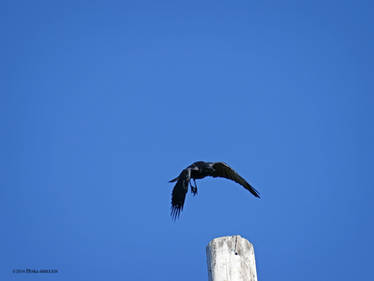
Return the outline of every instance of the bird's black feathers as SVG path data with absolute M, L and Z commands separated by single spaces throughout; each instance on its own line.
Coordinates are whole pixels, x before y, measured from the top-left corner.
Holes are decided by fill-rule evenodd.
M 243 178 L 230 167 L 226 164 L 223 162 L 217 162 L 213 164 L 215 171 L 212 176 L 215 177 L 221 177 L 232 180 L 241 185 L 253 194 L 255 197 L 260 198 L 259 192 L 254 188 Z
M 188 186 L 190 179 L 190 170 L 186 169 L 185 168 L 177 178 L 172 180 L 173 181 L 177 181 L 177 182 L 174 187 L 172 194 L 172 200 L 171 215 L 174 220 L 178 217 L 179 217 L 180 213 L 183 209 L 186 194 L 188 190 Z
M 241 185 L 246 189 L 252 193 L 255 197 L 260 198 L 259 192 L 256 190 L 243 178 L 229 166 L 223 162 L 209 162 L 199 161 L 192 164 L 186 168 L 181 172 L 179 176 L 169 181 L 170 182 L 176 182 L 176 183 L 172 192 L 172 200 L 171 215 L 174 220 L 178 217 L 183 209 L 186 193 L 187 193 L 189 184 L 191 185 L 191 191 L 193 191 L 194 195 L 197 194 L 197 186 L 193 187 L 191 183 L 190 184 L 191 179 L 201 179 L 208 176 L 216 177 L 220 177 L 232 180 Z

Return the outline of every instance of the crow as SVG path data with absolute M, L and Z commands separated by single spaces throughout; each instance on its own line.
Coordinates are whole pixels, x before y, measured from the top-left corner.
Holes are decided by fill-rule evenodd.
M 255 197 L 260 198 L 260 194 L 243 178 L 229 166 L 223 162 L 211 162 L 197 161 L 192 164 L 183 170 L 179 175 L 179 176 L 169 181 L 170 182 L 176 182 L 172 192 L 171 209 L 171 216 L 174 221 L 180 214 L 183 209 L 186 194 L 188 190 L 188 186 L 190 185 L 192 194 L 197 196 L 197 188 L 196 179 L 201 179 L 208 176 L 215 177 L 221 177 L 226 178 L 232 180 L 241 185 L 254 195 Z M 194 182 L 194 187 L 191 182 L 192 178 Z

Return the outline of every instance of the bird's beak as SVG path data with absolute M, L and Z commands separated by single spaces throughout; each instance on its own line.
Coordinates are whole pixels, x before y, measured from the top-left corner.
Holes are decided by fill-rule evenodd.
M 174 182 L 178 180 L 178 177 L 175 178 L 169 181 L 169 183 Z

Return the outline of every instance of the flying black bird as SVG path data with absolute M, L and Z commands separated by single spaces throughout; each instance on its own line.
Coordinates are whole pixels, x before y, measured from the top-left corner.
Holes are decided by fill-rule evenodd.
M 221 177 L 226 178 L 232 180 L 241 185 L 249 191 L 256 197 L 260 198 L 259 193 L 243 178 L 230 167 L 226 164 L 222 162 L 209 162 L 199 161 L 192 164 L 183 170 L 182 171 L 179 176 L 169 181 L 170 182 L 176 182 L 176 183 L 172 192 L 172 200 L 171 215 L 173 219 L 179 218 L 180 213 L 183 209 L 186 194 L 188 190 L 188 186 L 191 185 L 191 191 L 195 197 L 197 194 L 197 188 L 196 179 L 201 179 L 208 176 L 217 177 Z M 191 182 L 192 178 L 194 182 L 194 187 Z

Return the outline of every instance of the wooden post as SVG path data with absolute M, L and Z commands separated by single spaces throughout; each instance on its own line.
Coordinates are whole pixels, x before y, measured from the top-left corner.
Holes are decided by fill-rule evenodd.
M 227 236 L 216 238 L 210 241 L 206 249 L 208 269 L 209 281 L 257 281 L 257 277 L 253 244 L 239 235 L 234 236 Z

